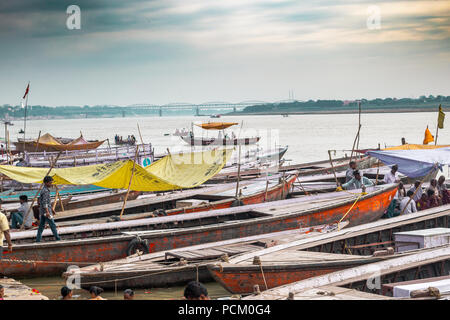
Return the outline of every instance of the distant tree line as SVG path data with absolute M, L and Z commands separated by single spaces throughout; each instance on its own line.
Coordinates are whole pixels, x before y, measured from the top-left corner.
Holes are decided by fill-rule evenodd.
M 386 108 L 390 107 L 395 108 L 419 108 L 436 107 L 441 103 L 443 107 L 450 106 L 450 96 L 444 96 L 440 95 L 436 96 L 430 95 L 428 96 L 422 96 L 417 99 L 409 98 L 403 98 L 399 99 L 395 98 L 387 98 L 383 99 L 379 98 L 371 100 L 363 99 L 349 101 L 345 100 L 315 100 L 274 103 L 270 103 L 262 105 L 257 105 L 246 107 L 241 113 L 247 113 L 270 112 L 292 112 L 330 110 L 354 110 L 358 105 L 358 100 L 365 109 L 370 108 L 374 109 L 379 108 Z

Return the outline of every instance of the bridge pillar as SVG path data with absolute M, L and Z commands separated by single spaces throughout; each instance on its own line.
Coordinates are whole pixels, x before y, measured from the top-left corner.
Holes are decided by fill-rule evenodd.
M 162 107 L 160 107 L 159 112 L 159 116 L 162 117 Z
M 196 110 L 196 116 L 197 116 L 201 115 L 199 113 L 199 107 L 197 107 Z
M 233 108 L 233 112 L 236 112 L 237 110 L 235 106 Z

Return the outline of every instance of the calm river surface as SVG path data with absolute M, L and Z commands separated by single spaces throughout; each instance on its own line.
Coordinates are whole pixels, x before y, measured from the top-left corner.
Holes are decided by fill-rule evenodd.
M 219 119 L 211 119 L 207 117 L 163 117 L 80 119 L 70 120 L 31 120 L 27 122 L 27 138 L 37 138 L 40 130 L 43 134 L 47 132 L 59 137 L 77 137 L 81 131 L 86 139 L 109 139 L 112 144 L 116 133 L 125 138 L 133 133 L 140 142 L 137 126 L 139 122 L 144 142 L 153 144 L 156 153 L 163 153 L 168 147 L 171 151 L 181 148 L 184 144 L 179 138 L 165 135 L 181 128 L 190 129 L 191 123 L 214 121 L 243 123 L 241 131 L 239 126 L 234 127 L 234 133 L 242 137 L 258 135 L 262 137 L 259 144 L 264 148 L 288 145 L 289 149 L 285 157 L 295 163 L 328 159 L 327 150 L 351 150 L 358 127 L 358 114 L 340 114 L 338 115 L 291 115 L 287 117 L 277 116 L 223 116 Z M 380 143 L 381 147 L 399 145 L 403 136 L 408 143 L 422 143 L 427 124 L 434 136 L 436 128 L 437 112 L 431 113 L 394 113 L 362 114 L 361 119 L 362 127 L 360 137 L 360 148 L 374 148 Z M 60 288 L 64 283 L 61 277 L 38 278 L 22 280 L 26 284 L 37 289 L 52 299 L 58 298 Z M 180 299 L 183 294 L 183 287 L 142 290 L 136 290 L 136 299 Z M 207 286 L 211 297 L 222 297 L 230 295 L 216 283 L 208 283 Z M 23 126 L 23 120 L 16 120 L 10 130 L 10 137 L 12 141 L 24 136 L 18 133 Z M 450 144 L 450 130 L 446 128 L 439 131 L 438 144 Z M 113 290 L 102 295 L 109 299 L 122 299 L 121 291 L 116 295 Z M 81 299 L 89 297 L 85 290 L 76 290 L 75 295 L 79 295 Z M 200 134 L 200 128 L 194 132 Z
M 285 157 L 295 162 L 306 162 L 318 160 L 323 160 L 328 158 L 327 150 L 351 150 L 358 127 L 358 114 L 338 114 L 334 115 L 291 115 L 285 118 L 280 115 L 270 116 L 223 116 L 219 119 L 211 119 L 207 117 L 145 117 L 55 120 L 27 120 L 27 138 L 37 138 L 40 130 L 43 134 L 47 132 L 59 137 L 78 137 L 81 131 L 86 139 L 108 139 L 113 145 L 115 133 L 125 138 L 133 133 L 140 143 L 137 126 L 138 122 L 145 143 L 151 142 L 157 153 L 165 152 L 167 148 L 174 150 L 182 148 L 186 145 L 179 137 L 165 135 L 173 132 L 178 128 L 191 128 L 191 123 L 214 121 L 227 122 L 237 122 L 239 125 L 226 130 L 242 137 L 260 135 L 261 139 L 259 145 L 265 148 L 272 148 L 276 145 L 288 145 L 289 149 Z M 361 119 L 360 148 L 370 148 L 377 147 L 380 142 L 381 147 L 399 145 L 403 136 L 408 143 L 422 143 L 427 124 L 435 136 L 437 117 L 437 112 L 420 113 L 390 113 L 362 114 Z M 14 141 L 24 135 L 18 133 L 23 126 L 23 120 L 16 120 L 10 130 L 10 139 Z M 450 131 L 445 128 L 439 131 L 438 144 L 445 144 L 450 143 Z M 201 134 L 203 130 L 194 126 L 195 134 Z M 211 137 L 215 132 L 207 132 Z M 243 123 L 242 130 L 240 124 Z

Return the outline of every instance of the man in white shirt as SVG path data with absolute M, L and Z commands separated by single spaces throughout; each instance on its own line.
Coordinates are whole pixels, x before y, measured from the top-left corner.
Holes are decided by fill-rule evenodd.
M 413 196 L 414 192 L 410 190 L 407 192 L 407 196 L 402 199 L 400 203 L 400 211 L 402 215 L 405 214 L 407 214 L 417 212 L 416 204 L 413 198 Z
M 398 172 L 398 167 L 397 165 L 393 165 L 391 171 L 385 175 L 383 180 L 385 184 L 397 183 L 400 181 Z

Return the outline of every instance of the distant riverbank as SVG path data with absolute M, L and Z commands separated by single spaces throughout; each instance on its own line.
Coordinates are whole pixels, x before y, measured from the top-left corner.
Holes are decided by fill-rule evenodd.
M 228 116 L 241 116 L 264 115 L 286 115 L 284 114 L 293 115 L 299 115 L 328 114 L 357 114 L 360 112 L 357 110 L 307 110 L 303 111 L 288 111 L 254 112 L 233 112 L 225 114 Z M 362 108 L 361 113 L 365 114 L 376 113 L 406 113 L 429 112 L 436 112 L 438 111 L 437 107 L 432 109 L 428 107 L 426 108 L 390 108 L 386 108 L 366 109 Z M 448 108 L 443 107 L 443 112 L 450 112 L 450 107 Z

